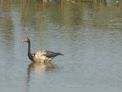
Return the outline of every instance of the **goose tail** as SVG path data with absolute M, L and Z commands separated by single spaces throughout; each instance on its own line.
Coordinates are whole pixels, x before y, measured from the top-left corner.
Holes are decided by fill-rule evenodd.
M 61 53 L 57 53 L 55 54 L 60 55 L 64 56 L 65 55 Z

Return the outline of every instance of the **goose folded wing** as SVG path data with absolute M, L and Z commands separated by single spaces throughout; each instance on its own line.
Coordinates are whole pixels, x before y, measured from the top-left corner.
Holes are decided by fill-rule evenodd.
M 43 55 L 49 58 L 53 58 L 53 57 L 57 56 L 57 53 L 50 51 L 44 51 L 47 52 Z

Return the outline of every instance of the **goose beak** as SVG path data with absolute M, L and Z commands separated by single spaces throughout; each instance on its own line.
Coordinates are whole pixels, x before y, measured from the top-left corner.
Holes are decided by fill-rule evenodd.
M 29 40 L 29 38 L 27 37 L 23 39 L 23 42 L 28 42 Z
M 22 42 L 27 42 L 27 40 L 25 39 L 23 39 Z

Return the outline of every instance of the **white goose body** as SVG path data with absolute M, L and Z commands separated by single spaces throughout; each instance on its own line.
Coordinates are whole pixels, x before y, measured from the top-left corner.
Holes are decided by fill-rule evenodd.
M 36 53 L 32 54 L 31 51 L 31 43 L 29 38 L 27 38 L 23 41 L 28 43 L 28 55 L 29 59 L 36 63 L 46 63 L 50 62 L 53 58 L 59 55 L 64 55 L 62 53 L 58 53 L 50 51 L 44 50 L 37 51 Z
M 49 58 L 45 56 L 46 52 L 46 50 L 39 50 L 41 51 L 37 51 L 35 54 L 33 60 L 34 58 L 34 61 L 42 63 L 44 63 L 48 62 L 52 60 L 52 58 Z

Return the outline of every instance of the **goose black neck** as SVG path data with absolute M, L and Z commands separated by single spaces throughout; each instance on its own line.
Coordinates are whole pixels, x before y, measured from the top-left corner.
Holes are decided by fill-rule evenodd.
M 29 39 L 28 44 L 28 56 L 30 60 L 33 60 L 33 57 L 31 53 L 31 43 Z

